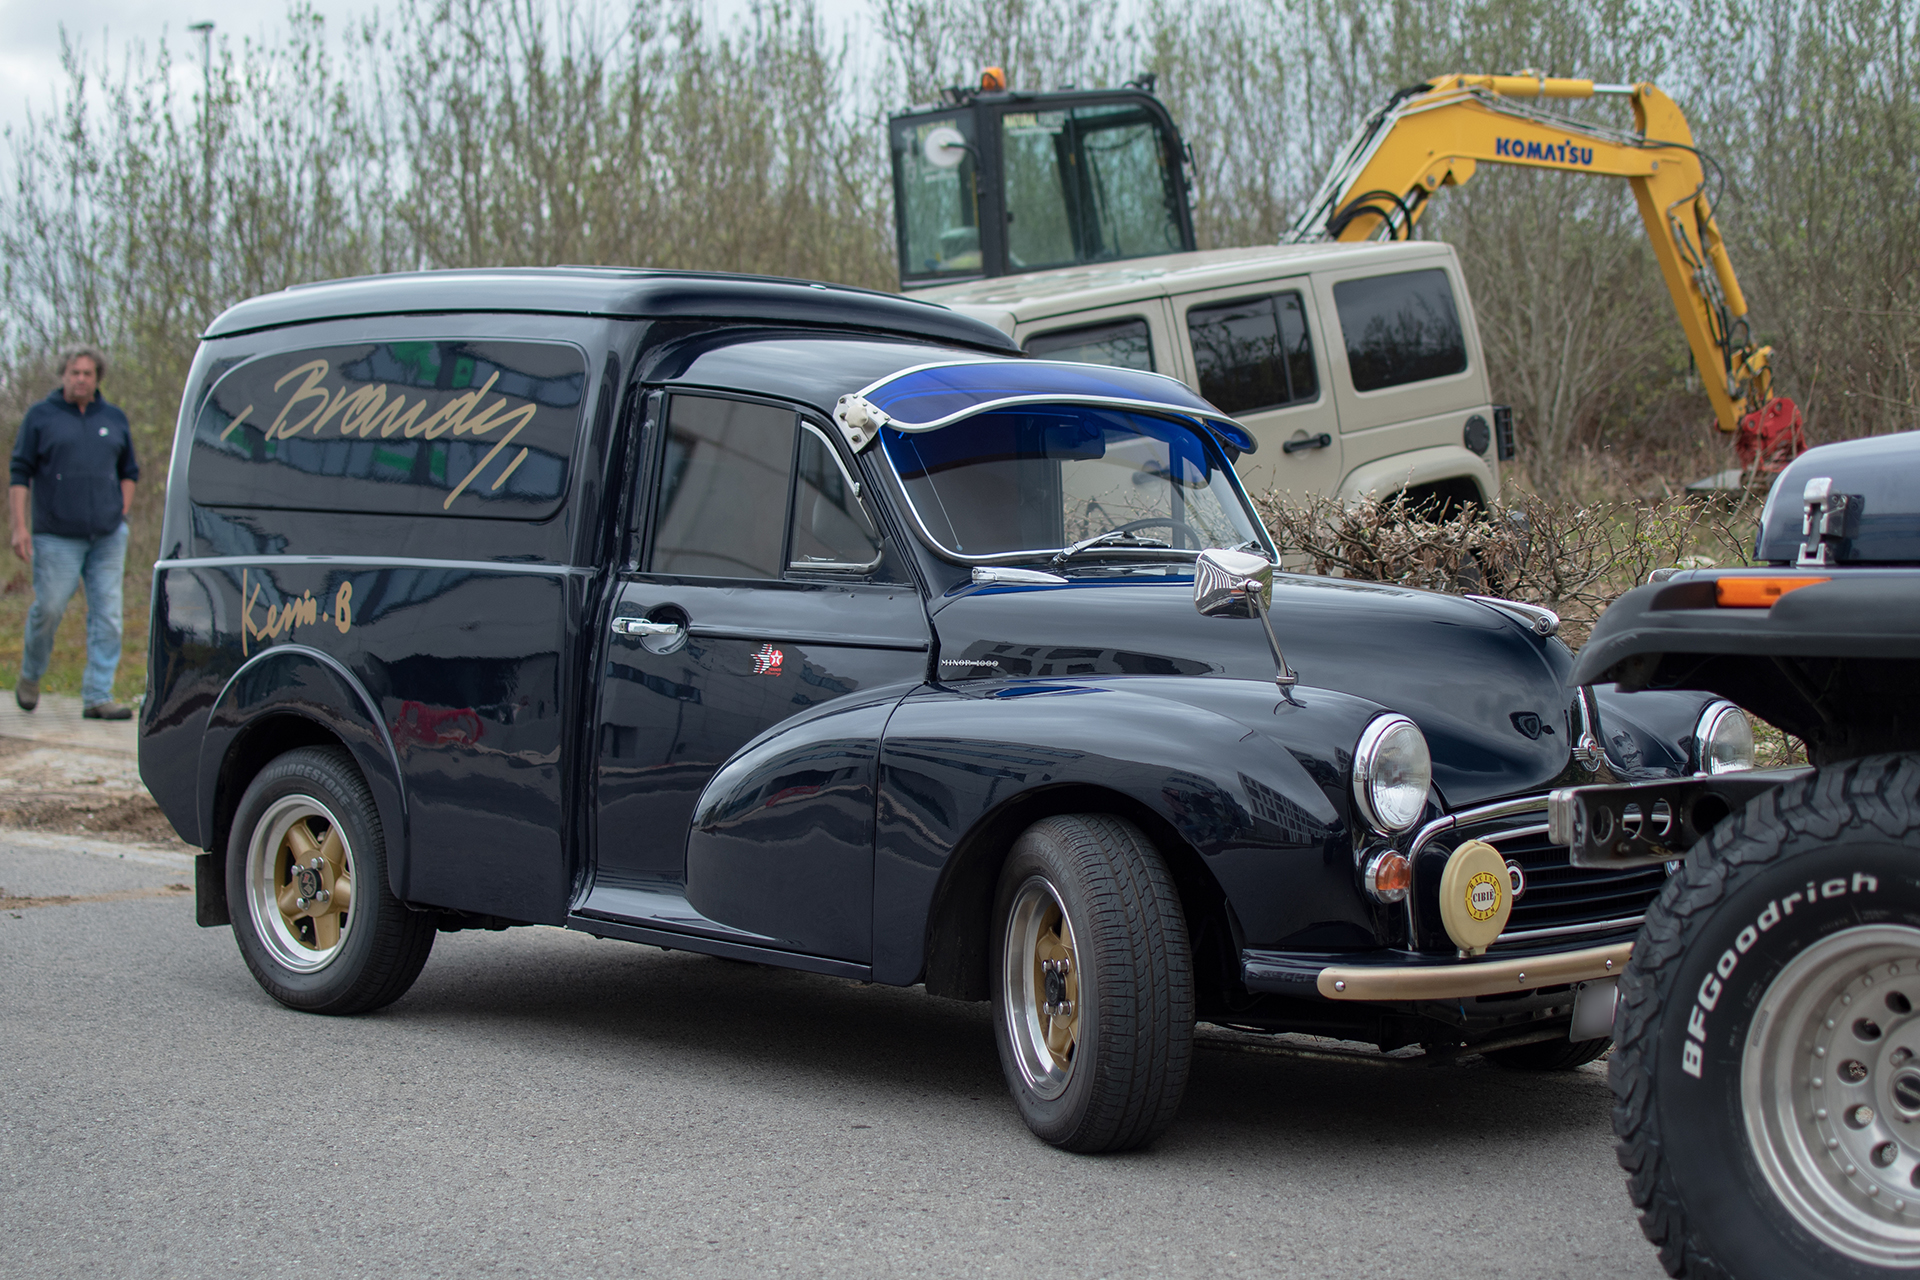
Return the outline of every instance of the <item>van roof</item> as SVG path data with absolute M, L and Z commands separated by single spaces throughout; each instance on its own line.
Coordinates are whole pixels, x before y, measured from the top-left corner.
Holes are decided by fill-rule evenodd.
M 1451 254 L 1450 247 L 1437 241 L 1282 244 L 1186 252 L 993 278 L 915 290 L 912 296 L 964 308 L 974 315 L 986 314 L 989 307 L 1023 320 L 1068 311 L 1122 303 L 1140 298 L 1227 286 L 1269 269 L 1276 274 L 1293 274 L 1331 266 L 1389 265 L 1407 259 Z
M 295 324 L 369 316 L 463 312 L 561 314 L 621 318 L 739 321 L 877 331 L 1003 352 L 1018 350 L 1000 330 L 934 302 L 851 287 L 769 277 L 643 269 L 565 266 L 550 268 L 500 268 L 377 275 L 300 285 L 240 302 L 217 317 L 203 336 L 213 339 Z

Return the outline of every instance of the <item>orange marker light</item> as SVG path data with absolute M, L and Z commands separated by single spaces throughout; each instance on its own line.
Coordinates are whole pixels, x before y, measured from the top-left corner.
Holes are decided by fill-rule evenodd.
M 1004 70 L 999 67 L 988 67 L 982 73 L 980 85 L 980 92 L 1001 92 L 1006 90 L 1006 78 Z
M 1826 577 L 1797 577 L 1734 577 L 1718 579 L 1716 583 L 1716 603 L 1721 607 L 1754 608 L 1769 608 L 1784 595 L 1800 588 L 1829 581 Z

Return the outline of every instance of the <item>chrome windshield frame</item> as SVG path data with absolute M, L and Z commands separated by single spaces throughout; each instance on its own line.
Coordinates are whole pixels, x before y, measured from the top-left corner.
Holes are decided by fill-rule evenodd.
M 875 452 L 885 460 L 885 471 L 915 534 L 929 550 L 945 561 L 964 566 L 997 565 L 1030 561 L 1048 561 L 1064 550 L 1066 546 L 975 555 L 949 549 L 931 533 L 891 455 L 884 448 Z M 1263 554 L 1277 566 L 1280 560 L 1272 539 L 1218 438 L 1207 432 L 1195 430 L 1195 434 L 1216 448 L 1220 469 L 1255 532 Z M 1194 561 L 1204 548 L 1191 549 L 1102 546 L 1095 550 L 1100 557 L 1116 556 L 1143 564 L 1173 558 Z M 1142 413 L 1192 429 L 1194 424 L 1169 406 L 1149 406 L 1143 409 L 1128 407 L 1129 411 Z M 1075 404 L 1083 402 L 1056 397 L 1039 398 L 1038 403 Z M 971 413 L 957 417 L 950 425 L 976 415 Z

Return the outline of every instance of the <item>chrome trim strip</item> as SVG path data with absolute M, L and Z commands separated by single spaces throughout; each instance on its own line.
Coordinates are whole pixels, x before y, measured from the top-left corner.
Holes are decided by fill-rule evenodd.
M 1638 927 L 1644 920 L 1644 914 L 1610 920 L 1556 927 L 1502 933 L 1493 945 L 1544 938 L 1567 937 Z
M 570 565 L 509 562 L 426 559 L 387 556 L 295 555 L 259 555 L 255 556 L 229 556 L 164 559 L 155 562 L 155 570 L 217 568 L 232 566 L 328 565 L 469 570 L 490 572 L 533 574 L 553 576 L 594 574 L 596 570 Z
M 1485 805 L 1442 816 L 1421 828 L 1409 847 L 1408 858 L 1415 858 L 1437 837 L 1460 826 L 1531 812 L 1546 812 L 1548 805 L 1547 796 L 1543 794 Z
M 1012 405 L 1032 403 L 1065 403 L 1137 408 L 1162 415 L 1172 415 L 1200 421 L 1227 423 L 1251 437 L 1252 433 L 1230 416 L 1216 410 L 1212 413 L 1166 403 L 1107 396 L 1031 394 L 984 401 L 945 417 L 922 423 L 905 423 L 888 413 L 885 425 L 909 433 L 933 430 L 976 415 Z M 895 371 L 854 393 L 854 398 L 867 402 L 874 391 L 913 374 L 937 369 L 966 367 L 978 364 L 1015 363 L 1022 367 L 1049 366 L 1080 369 L 1082 362 L 1037 360 L 1003 356 L 984 356 L 980 358 L 931 362 Z M 1164 379 L 1184 395 L 1194 394 L 1191 387 L 1170 375 L 1148 370 L 1127 370 Z
M 688 629 L 688 635 L 696 638 L 828 647 L 840 647 L 918 652 L 929 650 L 928 641 L 882 636 L 868 636 L 761 628 L 693 624 Z
M 1538 636 L 1547 637 L 1556 635 L 1561 625 L 1560 616 L 1551 609 L 1503 598 L 1476 594 L 1467 594 L 1465 598 L 1519 620 Z

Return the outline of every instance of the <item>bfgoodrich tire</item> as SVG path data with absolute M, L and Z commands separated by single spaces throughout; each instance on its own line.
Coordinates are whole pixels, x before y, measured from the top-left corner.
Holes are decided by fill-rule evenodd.
M 1618 1151 L 1645 1232 L 1673 1277 L 1830 1280 L 1910 1274 L 1920 1263 L 1920 761 L 1883 755 L 1834 766 L 1761 797 L 1721 827 L 1669 882 L 1648 915 L 1622 983 L 1610 1070 Z
M 434 917 L 410 911 L 389 891 L 382 826 L 370 793 L 350 757 L 343 749 L 308 747 L 280 755 L 253 779 L 236 810 L 226 858 L 227 891 L 235 937 L 246 963 L 264 990 L 288 1007 L 323 1014 L 355 1014 L 382 1007 L 404 995 L 424 966 L 434 941 Z
M 1046 818 L 1027 830 L 1015 844 L 999 879 L 992 950 L 996 1033 L 1004 1074 L 1025 1122 L 1043 1140 L 1076 1153 L 1133 1149 L 1151 1141 L 1172 1122 L 1184 1092 L 1191 1058 L 1194 1014 L 1191 961 L 1184 915 L 1166 867 L 1147 837 L 1133 824 L 1104 814 Z

